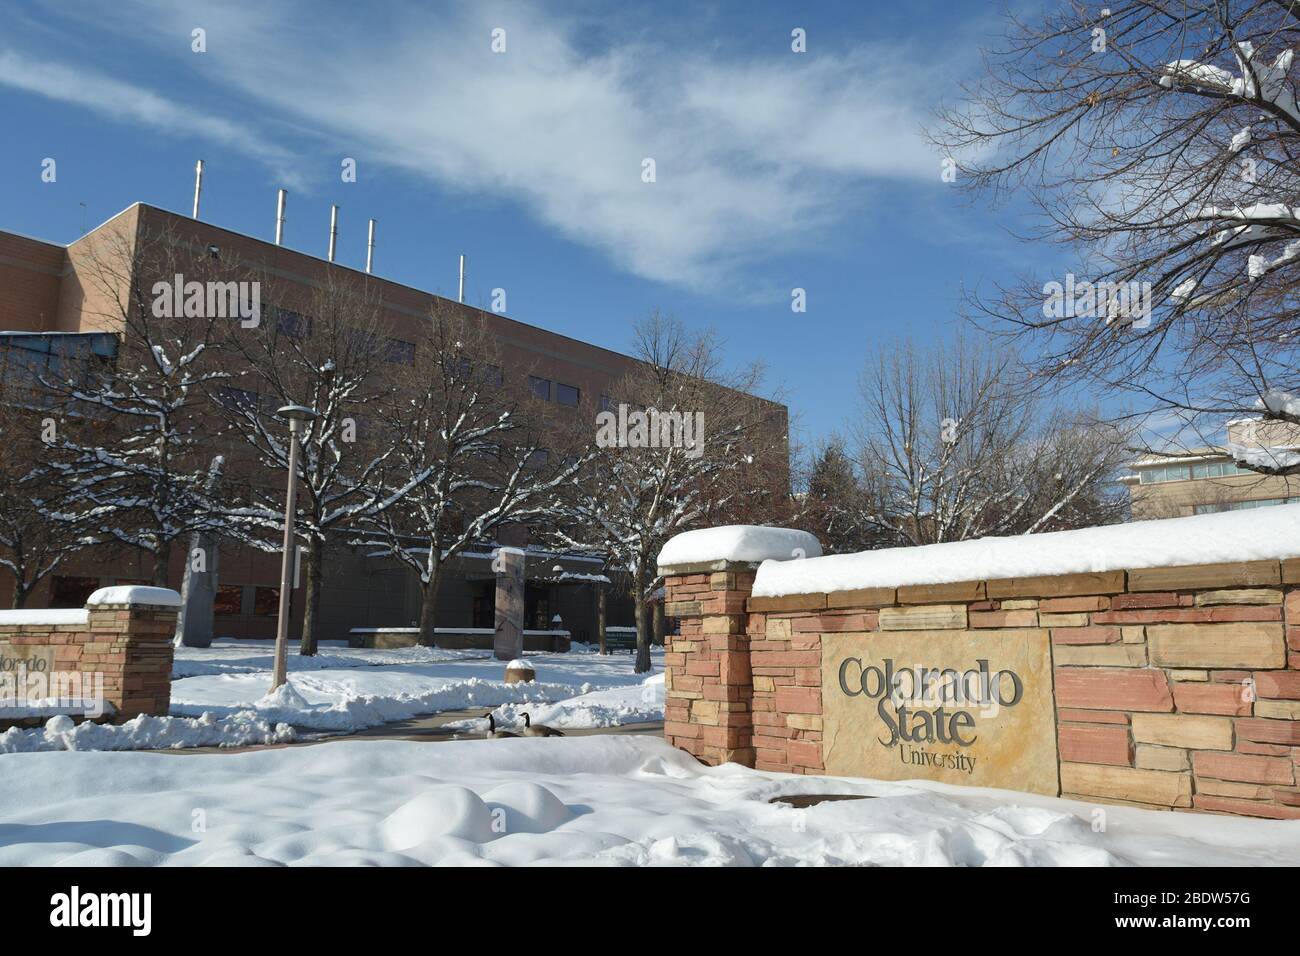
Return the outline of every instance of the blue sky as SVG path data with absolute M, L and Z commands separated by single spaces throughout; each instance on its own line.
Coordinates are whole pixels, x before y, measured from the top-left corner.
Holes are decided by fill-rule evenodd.
M 1011 280 L 1038 255 L 1010 234 L 1026 227 L 1012 212 L 971 205 L 940 177 L 940 160 L 920 135 L 933 107 L 978 67 L 979 49 L 998 29 L 992 5 L 920 0 L 908 2 L 567 3 L 261 2 L 182 3 L 156 0 L 79 3 L 8 2 L 0 52 L 0 107 L 15 135 L 0 156 L 0 228 L 65 243 L 137 200 L 188 213 L 196 158 L 206 161 L 203 219 L 271 240 L 277 187 L 290 188 L 286 245 L 324 256 L 331 202 L 341 204 L 340 262 L 363 268 L 367 218 L 378 218 L 377 274 L 454 297 L 458 253 L 468 257 L 467 300 L 487 306 L 493 288 L 504 288 L 511 317 L 615 349 L 628 349 L 631 324 L 657 307 L 691 326 L 717 328 L 734 362 L 765 361 L 806 442 L 843 427 L 853 412 L 858 373 L 871 344 L 908 336 L 922 342 L 954 334 L 962 287 Z M 806 289 L 807 313 L 791 312 L 791 289 Z M 41 161 L 57 159 L 57 182 L 41 182 Z M 340 162 L 356 159 L 357 182 L 341 182 Z M 806 30 L 807 53 L 790 50 L 794 28 Z M 655 159 L 656 182 L 642 182 L 642 159 Z M 192 51 L 194 29 L 205 30 L 206 53 Z M 505 53 L 490 49 L 496 28 L 505 29 Z

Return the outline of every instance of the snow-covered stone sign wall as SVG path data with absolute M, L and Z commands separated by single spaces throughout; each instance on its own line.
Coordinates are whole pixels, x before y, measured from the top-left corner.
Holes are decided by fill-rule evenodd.
M 90 596 L 84 609 L 26 610 L 0 611 L 0 728 L 38 722 L 57 714 L 89 720 L 125 720 L 140 714 L 166 715 L 169 709 L 172 657 L 179 595 L 168 589 L 144 587 L 103 588 Z
M 666 612 L 680 622 L 666 654 L 665 734 L 671 742 L 709 763 L 732 761 L 766 770 L 892 779 L 922 778 L 1166 809 L 1188 809 L 1300 820 L 1300 507 L 1287 506 L 1066 532 L 819 558 L 817 546 L 772 529 L 719 528 L 665 549 Z

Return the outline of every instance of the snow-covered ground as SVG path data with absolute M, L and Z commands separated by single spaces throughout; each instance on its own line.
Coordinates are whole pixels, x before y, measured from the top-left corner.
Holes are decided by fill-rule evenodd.
M 566 654 L 529 654 L 527 660 L 538 676 L 534 683 L 505 684 L 505 666 L 488 652 L 429 648 L 363 649 L 327 644 L 316 657 L 289 656 L 289 685 L 268 697 L 274 642 L 222 640 L 205 649 L 178 648 L 174 666 L 170 718 L 140 717 L 119 727 L 84 724 L 73 727 L 69 720 L 56 720 L 37 730 L 12 729 L 0 735 L 0 753 L 47 750 L 174 748 L 283 742 L 314 733 L 343 733 L 406 718 L 474 707 L 497 708 L 498 725 L 510 726 L 521 721 L 526 708 L 536 721 L 563 727 L 603 727 L 635 721 L 663 719 L 662 650 L 653 652 L 651 675 L 635 675 L 632 654 L 597 655 L 579 650 Z M 660 675 L 658 683 L 644 684 L 646 676 Z M 485 729 L 468 723 L 454 729 Z
M 223 755 L 76 752 L 0 755 L 0 865 L 312 864 L 907 865 L 1295 865 L 1300 862 L 1300 824 L 1092 805 L 1004 791 L 769 774 L 732 766 L 709 769 L 655 737 L 613 736 L 451 742 L 351 741 Z M 776 795 L 826 792 L 869 795 L 872 799 L 826 803 L 803 810 L 767 802 Z

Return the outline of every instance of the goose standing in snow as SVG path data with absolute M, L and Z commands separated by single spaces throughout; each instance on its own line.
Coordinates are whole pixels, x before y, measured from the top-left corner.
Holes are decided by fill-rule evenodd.
M 561 737 L 565 736 L 561 731 L 542 724 L 532 725 L 530 714 L 524 711 L 523 716 L 525 727 L 522 736 L 533 737 Z
M 514 738 L 520 736 L 512 731 L 498 730 L 496 727 L 494 718 L 492 712 L 488 712 L 485 716 L 489 722 L 489 730 L 486 736 L 490 739 L 495 739 Z

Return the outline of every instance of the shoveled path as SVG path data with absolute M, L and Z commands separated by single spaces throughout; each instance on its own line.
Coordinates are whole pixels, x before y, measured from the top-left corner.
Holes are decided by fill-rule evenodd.
M 352 740 L 407 740 L 433 743 L 454 740 L 472 740 L 482 738 L 486 731 L 485 709 L 481 706 L 472 709 L 452 710 L 395 721 L 344 734 L 322 735 L 315 732 L 296 741 L 288 743 L 250 745 L 243 747 L 204 747 L 180 749 L 161 749 L 152 752 L 180 755 L 212 753 L 227 754 L 286 747 L 313 745 Z M 567 736 L 580 736 L 610 734 L 663 735 L 663 721 L 626 724 L 601 728 L 567 728 L 562 731 Z M 445 725 L 468 719 L 478 720 L 482 725 L 482 730 L 458 731 L 450 729 Z M 514 730 L 512 726 L 499 729 Z

